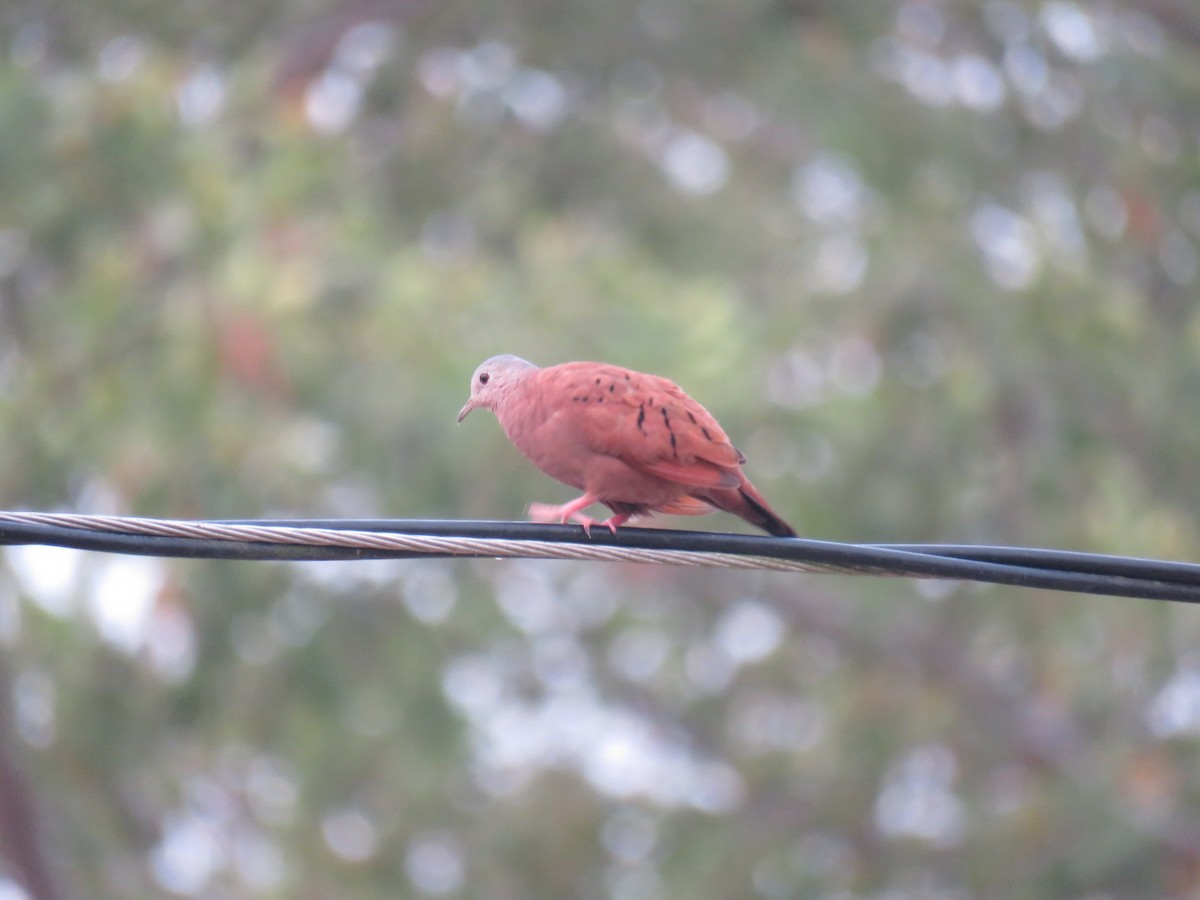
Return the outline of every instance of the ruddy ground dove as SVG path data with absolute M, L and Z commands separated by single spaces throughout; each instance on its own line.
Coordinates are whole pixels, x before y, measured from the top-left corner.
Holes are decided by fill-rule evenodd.
M 579 498 L 560 506 L 535 503 L 530 506 L 531 519 L 542 522 L 578 522 L 588 529 L 597 522 L 581 512 L 595 502 L 607 506 L 614 514 L 602 523 L 613 531 L 632 517 L 658 512 L 691 516 L 724 509 L 775 536 L 795 536 L 796 532 L 776 514 L 740 469 L 745 460 L 714 419 L 699 403 L 668 379 L 602 363 L 574 362 L 542 368 L 513 355 L 500 355 L 483 362 L 472 375 L 470 398 L 457 416 L 460 423 L 474 408 L 492 409 L 513 445 L 543 472 L 584 492 Z

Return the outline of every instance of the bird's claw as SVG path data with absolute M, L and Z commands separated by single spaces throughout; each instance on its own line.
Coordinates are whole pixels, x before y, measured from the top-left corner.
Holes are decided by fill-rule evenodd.
M 532 503 L 529 507 L 529 514 L 532 521 L 542 523 L 555 523 L 566 524 L 573 521 L 583 527 L 585 533 L 589 538 L 591 527 L 598 524 L 608 528 L 615 535 L 618 526 L 622 524 L 628 519 L 628 515 L 613 515 L 602 522 L 581 513 L 580 507 L 576 506 L 577 501 L 559 506 L 540 503 Z

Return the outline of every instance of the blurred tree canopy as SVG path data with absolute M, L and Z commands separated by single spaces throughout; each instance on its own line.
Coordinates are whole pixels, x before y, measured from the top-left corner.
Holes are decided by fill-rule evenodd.
M 475 364 L 506 351 L 543 363 L 594 358 L 671 376 L 719 416 L 772 503 L 808 537 L 1004 542 L 1189 560 L 1200 556 L 1200 256 L 1200 13 L 1187 0 L 919 0 L 882 4 L 761 0 L 439 3 L 422 0 L 179 3 L 8 3 L 0 18 L 0 507 L 211 518 L 286 515 L 519 518 L 526 503 L 569 496 L 522 460 L 486 417 L 453 426 Z M 976 586 L 521 562 L 264 564 L 164 561 L 10 547 L 0 561 L 0 896 L 660 898 L 1182 896 L 1200 891 L 1200 614 L 1190 608 Z M 742 528 L 724 515 L 701 527 Z

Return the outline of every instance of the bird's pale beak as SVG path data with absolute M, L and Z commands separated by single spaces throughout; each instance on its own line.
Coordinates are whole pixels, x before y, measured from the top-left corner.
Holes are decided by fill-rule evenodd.
M 474 398 L 472 396 L 462 408 L 458 414 L 456 422 L 461 423 L 466 416 L 474 409 L 478 406 Z

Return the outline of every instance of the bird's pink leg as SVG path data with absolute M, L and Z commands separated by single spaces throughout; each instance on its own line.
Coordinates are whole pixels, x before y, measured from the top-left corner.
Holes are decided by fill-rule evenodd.
M 552 523 L 556 522 L 565 524 L 569 521 L 574 521 L 581 525 L 589 535 L 591 526 L 597 524 L 597 520 L 583 515 L 579 512 L 598 501 L 598 497 L 593 493 L 587 492 L 578 498 L 566 504 L 558 506 L 540 503 L 534 503 L 529 505 L 529 513 L 532 521 L 544 523 Z M 620 517 L 614 516 L 603 523 L 615 531 L 616 524 L 621 523 L 609 524 Z

